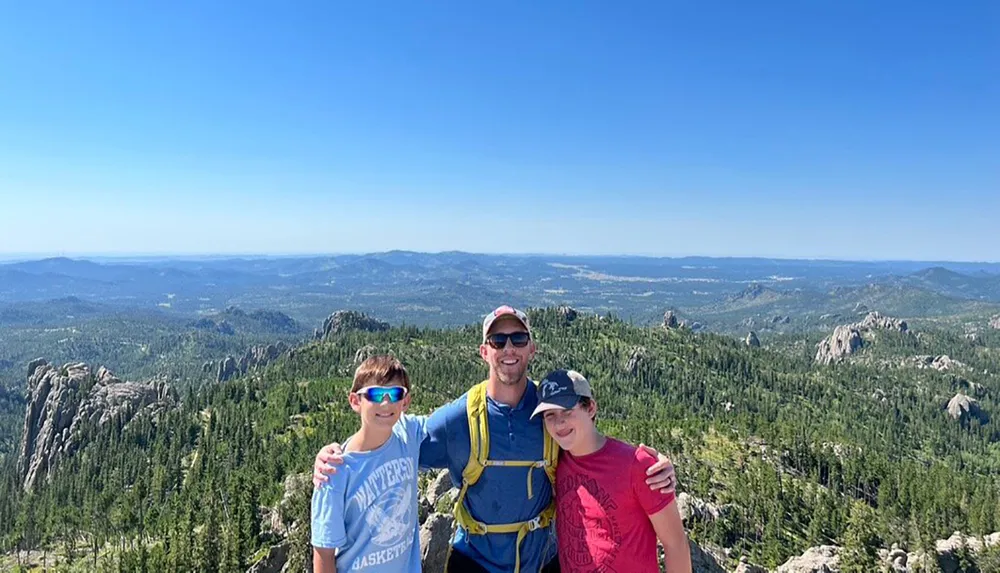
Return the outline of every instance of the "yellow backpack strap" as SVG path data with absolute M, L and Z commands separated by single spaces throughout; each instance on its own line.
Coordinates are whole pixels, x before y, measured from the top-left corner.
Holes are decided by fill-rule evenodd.
M 467 394 L 467 415 L 470 434 L 470 453 L 467 464 L 462 473 L 462 485 L 455 504 L 454 514 L 457 518 L 468 514 L 464 507 L 464 501 L 468 488 L 477 482 L 484 470 L 489 448 L 489 438 L 486 393 L 486 380 L 472 388 Z M 460 518 L 458 522 L 468 530 L 475 527 L 475 523 L 470 523 L 468 527 Z
M 472 388 L 467 395 L 467 415 L 470 434 L 470 453 L 468 462 L 462 473 L 462 486 L 456 499 L 453 513 L 457 523 L 471 535 L 517 533 L 516 548 L 515 573 L 520 573 L 520 545 L 529 532 L 541 528 L 548 528 L 555 516 L 555 474 L 559 451 L 559 447 L 543 428 L 544 442 L 543 461 L 488 460 L 489 441 L 486 380 Z M 510 466 L 529 467 L 527 486 L 529 499 L 533 498 L 532 483 L 532 470 L 542 466 L 553 487 L 553 493 L 551 503 L 537 516 L 529 521 L 507 524 L 486 524 L 475 519 L 465 506 L 464 501 L 468 489 L 478 481 L 486 466 Z

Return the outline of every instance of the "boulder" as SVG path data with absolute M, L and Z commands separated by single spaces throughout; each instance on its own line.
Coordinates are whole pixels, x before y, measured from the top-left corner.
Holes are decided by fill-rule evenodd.
M 840 546 L 823 545 L 816 547 L 812 547 L 806 550 L 801 556 L 793 557 L 777 568 L 775 573 L 839 573 L 839 562 Z

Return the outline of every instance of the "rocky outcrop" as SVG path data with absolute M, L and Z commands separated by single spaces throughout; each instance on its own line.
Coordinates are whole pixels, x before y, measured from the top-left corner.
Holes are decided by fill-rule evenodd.
M 950 417 L 964 424 L 968 423 L 973 419 L 977 420 L 982 424 L 989 422 L 989 416 L 980 406 L 977 400 L 969 396 L 962 393 L 958 393 L 949 401 L 946 407 L 946 411 Z
M 957 360 L 952 359 L 947 355 L 934 356 L 928 355 L 921 355 L 914 358 L 917 368 L 926 369 L 933 369 L 939 371 L 944 371 L 954 369 L 961 369 L 965 368 L 965 364 Z
M 947 573 L 960 573 L 959 559 L 961 553 L 965 551 L 974 556 L 984 549 L 1000 545 L 1000 532 L 980 537 L 964 536 L 956 531 L 950 538 L 935 542 L 935 558 L 937 565 L 929 570 L 937 570 Z M 841 547 L 826 545 L 807 549 L 801 556 L 793 557 L 776 569 L 776 573 L 838 573 Z M 926 563 L 928 559 L 925 553 L 919 551 L 908 553 L 894 544 L 890 549 L 879 549 L 877 553 L 885 568 L 897 573 L 908 573 L 916 571 L 927 571 Z
M 421 526 L 419 532 L 422 567 L 423 571 L 444 571 L 451 537 L 454 530 L 454 520 L 451 514 L 431 513 Z
M 776 573 L 834 573 L 839 572 L 839 564 L 840 546 L 824 545 L 807 549 L 802 555 L 791 558 L 776 569 Z
M 289 544 L 286 540 L 276 545 L 270 546 L 266 555 L 259 561 L 251 566 L 246 573 L 280 573 L 288 559 Z
M 727 573 L 721 564 L 726 562 L 726 557 L 725 550 L 707 544 L 701 545 L 689 540 L 689 549 L 691 557 L 692 573 Z M 660 562 L 662 562 L 662 546 L 659 550 L 660 554 Z
M 61 460 L 73 454 L 81 445 L 83 430 L 88 427 L 100 427 L 113 421 L 124 426 L 137 417 L 147 415 L 155 419 L 159 414 L 177 403 L 177 395 L 163 382 L 140 383 L 136 382 L 123 382 L 102 366 L 94 375 L 86 363 L 69 363 L 58 369 L 43 359 L 36 359 L 29 364 L 27 382 L 29 398 L 26 409 L 17 467 L 18 475 L 25 490 L 29 491 L 57 467 Z
M 878 330 L 896 331 L 904 333 L 908 332 L 908 327 L 905 321 L 881 315 L 877 312 L 871 312 L 859 323 L 838 326 L 830 336 L 824 339 L 817 345 L 816 362 L 822 364 L 831 364 L 840 361 L 861 349 L 865 343 L 865 335 Z
M 760 341 L 757 335 L 754 331 L 750 331 L 746 339 L 745 340 L 745 344 L 749 347 L 759 348 L 761 345 Z
M 631 351 L 629 356 L 624 365 L 624 369 L 628 374 L 633 376 L 637 374 L 641 366 L 646 359 L 648 351 L 644 346 L 636 346 Z
M 860 332 L 853 326 L 843 325 L 837 327 L 832 334 L 832 335 L 822 340 L 818 345 L 815 361 L 821 364 L 830 364 L 838 361 L 849 355 L 853 354 L 862 347 L 863 341 Z
M 908 326 L 906 322 L 900 319 L 884 316 L 877 312 L 872 311 L 868 313 L 861 322 L 857 323 L 857 327 L 862 331 L 879 330 L 890 330 L 904 333 L 908 332 Z
M 995 329 L 1000 329 L 1000 315 L 997 315 L 990 320 L 989 325 L 991 327 Z
M 231 356 L 220 362 L 217 378 L 217 382 L 223 382 L 235 377 L 244 375 L 254 370 L 262 368 L 279 357 L 283 353 L 288 350 L 288 345 L 283 342 L 279 342 L 275 344 L 253 346 L 249 349 L 238 360 Z
M 686 525 L 691 524 L 696 521 L 707 523 L 715 521 L 728 513 L 730 508 L 727 506 L 720 506 L 690 495 L 684 491 L 677 495 L 678 510 L 683 521 Z
M 330 337 L 349 331 L 355 331 L 378 332 L 387 330 L 391 327 L 388 323 L 377 320 L 357 311 L 341 310 L 334 313 L 324 320 L 322 330 L 316 330 L 316 338 L 325 340 Z
M 664 313 L 663 322 L 663 327 L 669 329 L 675 329 L 679 327 L 679 321 L 674 311 L 672 310 L 668 310 Z
M 740 560 L 734 572 L 735 573 L 768 573 L 765 568 L 752 564 L 744 555 Z
M 563 319 L 567 323 L 575 321 L 578 317 L 578 312 L 571 307 L 566 305 L 562 305 L 557 308 L 557 312 Z
M 372 345 L 366 345 L 361 347 L 355 352 L 354 363 L 355 365 L 359 365 L 363 362 L 377 353 L 377 348 Z
M 229 356 L 220 362 L 216 380 L 222 382 L 231 379 L 237 375 L 237 363 L 235 357 Z

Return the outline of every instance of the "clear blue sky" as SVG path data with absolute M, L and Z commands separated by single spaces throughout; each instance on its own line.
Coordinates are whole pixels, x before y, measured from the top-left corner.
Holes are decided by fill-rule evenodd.
M 1000 260 L 1000 2 L 861 0 L 762 2 L 459 1 L 405 2 L 99 1 L 87 2 L 8 2 L 0 5 L 0 253 L 279 253 L 364 252 L 397 248 L 430 251 L 745 255 L 871 259 Z

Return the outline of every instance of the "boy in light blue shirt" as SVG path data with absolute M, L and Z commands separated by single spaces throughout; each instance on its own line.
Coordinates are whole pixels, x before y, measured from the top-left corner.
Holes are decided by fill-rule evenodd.
M 368 573 L 419 573 L 421 568 L 417 500 L 417 474 L 420 445 L 425 435 L 425 418 L 403 414 L 410 402 L 408 373 L 399 361 L 389 356 L 375 356 L 362 363 L 355 372 L 354 381 L 349 397 L 350 405 L 361 416 L 361 429 L 344 444 L 343 464 L 331 479 L 313 492 L 311 512 L 314 573 L 333 573 L 337 571 L 362 571 Z

